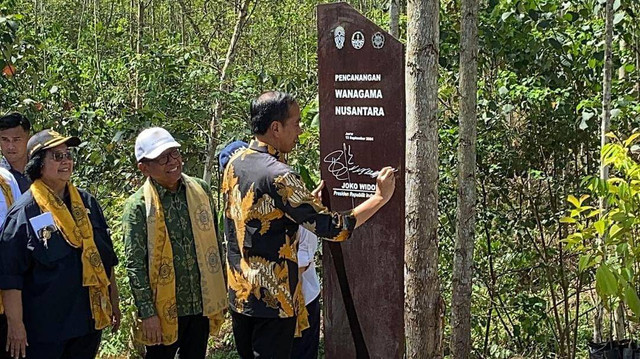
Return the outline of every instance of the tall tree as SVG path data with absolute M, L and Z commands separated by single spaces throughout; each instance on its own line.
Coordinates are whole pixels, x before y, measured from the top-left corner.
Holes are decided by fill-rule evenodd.
M 142 52 L 142 48 L 144 21 L 144 0 L 137 0 L 137 25 L 136 48 L 136 57 L 137 61 L 141 61 Z M 134 106 L 135 110 L 140 110 L 142 107 L 142 101 L 143 97 L 140 88 L 140 69 L 138 64 L 135 71 L 135 75 L 134 79 L 135 83 Z
M 399 0 L 390 0 L 389 13 L 390 21 L 389 28 L 389 32 L 393 37 L 399 38 Z
M 452 339 L 451 343 L 452 359 L 465 359 L 470 357 L 471 345 L 471 309 L 473 249 L 475 240 L 476 194 L 476 134 L 477 106 L 477 65 L 478 43 L 478 0 L 462 0 L 461 9 L 460 70 L 459 83 L 460 101 L 458 159 L 458 174 L 456 236 L 452 285 Z
M 625 307 L 621 301 L 619 305 L 618 305 L 614 314 L 614 321 L 615 335 L 618 340 L 626 338 L 626 318 Z M 627 75 L 626 72 L 625 65 L 622 63 L 618 70 L 618 80 L 624 81 Z M 623 37 L 619 41 L 619 53 L 622 54 L 625 52 L 626 47 L 626 43 Z M 611 83 L 609 86 L 611 87 Z
M 215 153 L 217 145 L 217 128 L 222 114 L 221 99 L 220 97 L 227 88 L 226 80 L 228 71 L 233 61 L 236 51 L 236 47 L 241 35 L 243 27 L 247 20 L 249 13 L 248 11 L 250 0 L 243 0 L 238 11 L 237 19 L 225 58 L 224 64 L 220 74 L 218 91 L 220 95 L 216 98 L 213 110 L 213 114 L 210 123 L 209 141 L 208 143 L 203 176 L 204 181 L 209 183 L 211 179 L 213 166 L 215 162 Z
M 135 4 L 135 0 L 130 0 L 129 5 L 129 40 L 130 48 L 135 51 L 135 38 L 134 34 L 135 14 L 136 5 Z
M 636 69 L 640 69 L 640 27 L 637 21 L 634 24 L 632 33 L 634 33 L 632 37 L 635 45 L 633 50 L 635 61 L 635 65 Z M 634 91 L 637 98 L 640 98 L 640 71 L 636 71 Z M 637 2 L 633 2 L 631 6 L 632 11 L 637 14 L 640 9 Z
M 607 144 L 608 140 L 606 134 L 610 131 L 610 126 L 611 110 L 610 112 L 611 100 L 612 70 L 612 51 L 613 29 L 613 8 L 614 0 L 606 0 L 605 11 L 605 49 L 603 73 L 603 83 L 601 125 L 601 150 Z M 599 302 L 596 306 L 596 313 L 594 323 L 594 334 L 593 338 L 596 343 L 602 341 L 602 327 L 603 317 L 602 319 L 603 307 Z M 600 176 L 601 180 L 606 181 L 609 177 L 609 167 L 601 161 L 600 166 Z M 600 204 L 600 208 L 604 209 L 605 205 L 604 201 L 601 197 Z M 599 245 L 603 246 L 601 238 Z
M 93 18 L 93 33 L 95 57 L 97 79 L 98 77 L 97 86 L 99 87 L 101 84 L 101 62 L 99 44 L 99 33 L 98 29 L 99 19 L 99 4 L 100 4 L 99 0 L 94 0 L 94 4 L 93 11 L 94 9 Z
M 184 0 L 178 0 L 182 10 L 183 17 L 186 17 L 190 24 L 203 49 L 208 56 L 211 52 L 209 45 L 209 41 L 203 34 L 197 22 L 193 19 L 191 15 L 191 11 L 188 7 Z
M 406 136 L 406 214 L 405 229 L 406 233 L 405 246 L 405 325 L 407 358 L 442 358 L 443 308 L 438 275 L 438 121 L 437 114 L 438 102 L 439 18 L 439 0 L 409 0 L 407 6 L 408 22 L 407 33 L 406 84 L 407 131 Z

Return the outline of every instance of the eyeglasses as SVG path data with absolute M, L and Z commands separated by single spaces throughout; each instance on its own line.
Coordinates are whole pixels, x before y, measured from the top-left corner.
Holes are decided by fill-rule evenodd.
M 72 161 L 73 161 L 74 157 L 72 152 L 68 151 L 66 152 L 51 152 L 51 157 L 54 161 L 59 162 L 61 162 L 66 159 Z
M 164 155 L 162 155 L 153 160 L 149 160 L 149 162 L 155 162 L 160 165 L 163 166 L 167 164 L 170 160 L 170 158 L 175 159 L 179 159 L 181 155 L 180 151 L 178 149 L 174 149 L 174 150 Z

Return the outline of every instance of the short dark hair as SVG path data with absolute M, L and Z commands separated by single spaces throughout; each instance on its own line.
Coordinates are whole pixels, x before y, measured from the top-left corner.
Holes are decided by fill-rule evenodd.
M 0 117 L 0 131 L 3 130 L 14 128 L 19 126 L 23 128 L 25 132 L 29 132 L 31 128 L 31 124 L 29 120 L 23 115 L 14 111 L 13 113 L 8 114 Z
M 25 172 L 26 174 L 32 182 L 42 177 L 42 169 L 44 162 L 45 156 L 48 150 L 39 151 L 32 155 L 27 163 L 25 167 Z
M 263 94 L 252 101 L 250 108 L 251 122 L 250 121 L 251 130 L 254 135 L 262 135 L 266 133 L 270 125 L 275 121 L 283 122 L 287 117 L 289 112 L 290 106 L 296 102 L 293 96 L 287 93 L 276 91 L 271 91 Z

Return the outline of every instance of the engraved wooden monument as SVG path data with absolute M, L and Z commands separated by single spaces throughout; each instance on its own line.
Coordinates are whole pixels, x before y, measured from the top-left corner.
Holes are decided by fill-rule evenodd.
M 377 172 L 384 166 L 391 166 L 397 169 L 396 188 L 393 198 L 370 220 L 355 231 L 351 239 L 337 246 L 326 242 L 323 253 L 324 283 L 323 301 L 324 305 L 325 351 L 327 359 L 360 358 L 402 358 L 404 351 L 404 323 L 403 319 L 404 289 L 403 275 L 405 202 L 404 196 L 405 127 L 404 48 L 400 42 L 345 3 L 318 5 L 318 54 L 320 121 L 321 174 L 326 186 L 323 198 L 330 209 L 341 211 L 350 210 L 375 193 Z M 352 298 L 353 310 L 345 309 L 345 295 Z M 339 276 L 346 276 L 347 288 Z M 335 266 L 344 265 L 342 273 Z

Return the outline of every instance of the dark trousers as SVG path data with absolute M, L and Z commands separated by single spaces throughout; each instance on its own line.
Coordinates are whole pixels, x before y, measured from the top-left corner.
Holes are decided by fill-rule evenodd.
M 260 318 L 248 316 L 231 311 L 233 330 L 237 351 L 242 359 L 252 359 L 256 358 L 265 359 L 290 359 L 296 323 L 296 318 Z
M 26 348 L 28 359 L 92 359 L 96 357 L 101 339 L 101 331 L 95 331 L 83 336 L 57 342 L 37 342 L 28 340 L 29 345 Z
M 308 318 L 310 327 L 302 331 L 302 336 L 298 338 L 294 338 L 293 347 L 291 358 L 296 359 L 317 359 L 318 355 L 320 328 L 320 296 L 319 296 L 306 306 L 309 316 Z
M 201 315 L 190 315 L 188 316 L 182 316 L 178 317 L 178 338 L 176 342 L 170 345 L 162 345 L 146 346 L 146 359 L 174 359 L 177 351 L 179 359 L 204 359 L 206 354 L 207 342 L 209 335 L 209 322 L 208 318 Z

